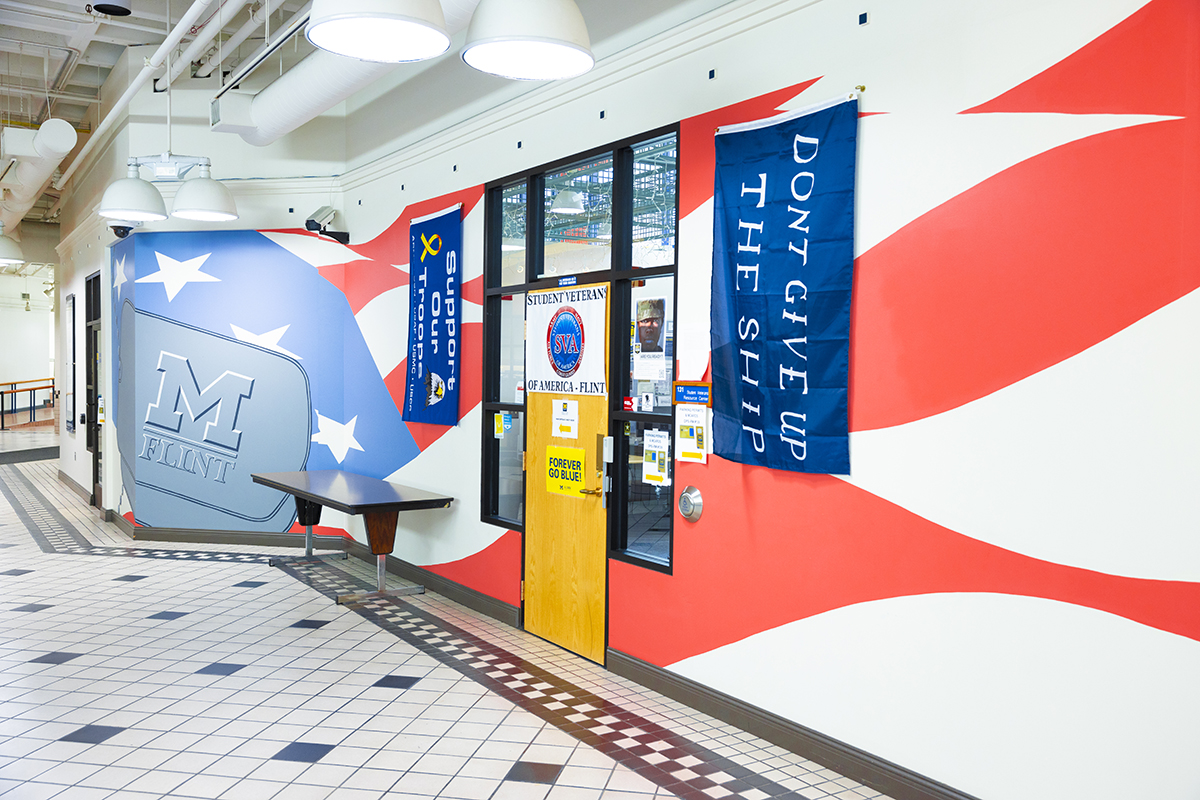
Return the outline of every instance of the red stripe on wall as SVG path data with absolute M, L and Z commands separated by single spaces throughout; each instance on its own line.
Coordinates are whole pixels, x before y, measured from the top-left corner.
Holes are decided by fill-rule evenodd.
M 1200 77 L 1200 4 L 1193 0 L 1154 0 L 1059 63 L 1009 91 L 964 113 L 1013 112 L 1044 112 L 1078 114 L 1145 114 L 1182 116 L 1196 113 L 1194 89 Z
M 460 327 L 460 355 L 462 367 L 459 400 L 459 419 L 481 402 L 482 376 L 480 366 L 482 362 L 482 323 L 466 323 Z M 451 429 L 447 426 L 410 422 L 406 422 L 407 427 L 422 452 Z M 408 362 L 405 358 L 385 379 L 385 384 L 397 408 L 403 411 Z M 408 324 L 406 319 L 400 324 Z
M 684 218 L 713 196 L 715 175 L 715 150 L 714 137 L 717 127 L 765 118 L 777 114 L 780 107 L 817 82 L 819 77 L 804 82 L 681 121 L 679 135 L 681 159 L 679 182 L 679 216 Z
M 894 597 L 947 592 L 988 592 L 1044 598 L 1093 608 L 1200 641 L 1200 584 L 1125 578 L 1038 560 L 958 534 L 836 478 L 749 467 L 713 457 L 708 465 L 676 464 L 676 486 L 697 485 L 705 495 L 705 513 L 698 523 L 687 523 L 676 516 L 673 576 L 657 573 L 622 562 L 610 561 L 610 647 L 663 667 L 790 622 L 849 605 Z
M 521 543 L 521 533 L 510 530 L 486 548 L 470 556 L 453 562 L 424 567 L 430 571 L 448 579 L 514 606 L 520 607 Z
M 465 219 L 481 198 L 485 187 L 479 185 L 413 204 L 404 208 L 401 214 L 391 226 L 369 242 L 358 245 L 352 245 L 351 249 L 366 258 L 392 265 L 408 265 L 410 258 L 409 228 L 411 220 L 445 209 L 457 203 L 463 203 L 462 215 Z
M 1200 206 L 1200 122 L 1190 119 L 1117 130 L 1065 145 L 1016 165 L 934 209 L 861 256 L 857 261 L 852 314 L 849 418 L 851 430 L 868 430 L 898 425 L 952 409 L 1000 389 L 1081 352 L 1200 286 L 1200 239 L 1194 234 Z M 1163 155 L 1189 153 L 1184 160 Z

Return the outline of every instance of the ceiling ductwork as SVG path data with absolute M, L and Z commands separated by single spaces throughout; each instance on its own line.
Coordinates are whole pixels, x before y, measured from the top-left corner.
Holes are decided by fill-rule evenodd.
M 394 69 L 396 64 L 360 61 L 334 55 L 319 50 L 312 53 L 274 82 L 256 95 L 229 92 L 213 100 L 213 130 L 238 133 L 249 144 L 259 146 L 268 145 L 326 111 Z
M 317 50 L 257 94 L 252 95 L 231 91 L 219 92 L 212 102 L 211 120 L 213 131 L 237 133 L 249 144 L 263 146 L 270 144 L 333 107 L 394 69 L 398 64 L 362 61 Z M 466 27 L 480 0 L 441 0 L 447 32 L 452 36 Z M 275 47 L 282 45 L 290 35 L 285 29 L 275 44 L 249 61 L 261 61 Z M 295 19 L 289 24 L 297 29 L 304 20 Z M 238 82 L 236 76 L 229 81 L 231 86 Z
M 44 121 L 37 131 L 9 127 L 0 132 L 0 186 L 5 195 L 0 203 L 0 219 L 7 230 L 14 230 L 35 202 L 61 162 L 77 143 L 77 132 L 66 120 L 52 118 Z

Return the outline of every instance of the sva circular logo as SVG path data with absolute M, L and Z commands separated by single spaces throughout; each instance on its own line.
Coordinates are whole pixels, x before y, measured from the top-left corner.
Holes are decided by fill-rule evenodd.
M 572 376 L 580 367 L 584 346 L 584 332 L 582 320 L 577 311 L 569 306 L 563 306 L 556 311 L 549 324 L 546 344 L 548 357 L 552 367 L 559 376 L 564 378 Z

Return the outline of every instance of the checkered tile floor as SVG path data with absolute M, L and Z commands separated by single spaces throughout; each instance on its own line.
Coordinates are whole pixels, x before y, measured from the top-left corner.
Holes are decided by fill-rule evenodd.
M 0 464 L 0 798 L 195 798 L 308 800 L 454 798 L 458 800 L 619 800 L 794 797 L 861 800 L 883 796 L 822 767 L 631 683 L 565 651 L 432 594 L 373 599 L 346 607 L 334 605 L 333 596 L 374 589 L 374 565 L 355 560 L 267 567 L 267 558 L 296 551 L 190 544 L 185 550 L 126 538 L 55 481 L 55 463 Z

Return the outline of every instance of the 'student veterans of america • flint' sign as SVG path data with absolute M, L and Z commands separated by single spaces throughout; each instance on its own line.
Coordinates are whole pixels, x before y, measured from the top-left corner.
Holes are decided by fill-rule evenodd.
M 717 132 L 714 204 L 714 263 L 712 287 L 712 368 L 715 454 L 737 462 L 801 472 L 849 474 L 847 399 L 850 307 L 852 286 L 857 102 L 852 96 L 765 120 L 722 128 Z

